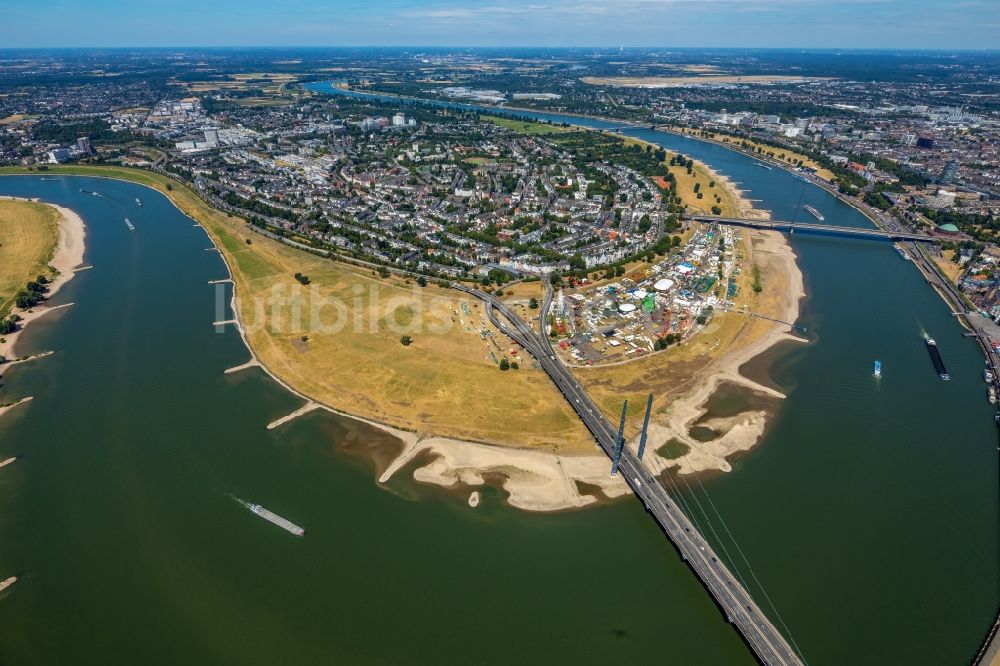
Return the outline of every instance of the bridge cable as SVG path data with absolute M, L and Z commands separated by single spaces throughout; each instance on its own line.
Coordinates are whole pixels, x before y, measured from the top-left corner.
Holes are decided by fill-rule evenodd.
M 700 533 L 704 533 L 704 528 L 700 526 L 696 514 L 689 503 L 684 499 L 684 495 L 680 490 L 679 486 L 672 477 L 671 470 L 666 470 L 666 464 L 662 463 L 664 472 L 668 481 L 674 489 L 673 495 L 677 497 L 689 519 Z M 726 556 L 730 561 L 734 561 L 725 544 L 710 521 L 707 513 L 701 505 L 697 497 L 691 489 L 683 475 L 678 472 L 677 476 L 688 486 L 689 495 L 697 504 L 705 518 L 706 523 L 713 533 Z M 739 570 L 733 567 L 735 574 L 745 589 L 749 589 Z M 671 494 L 670 490 L 657 480 L 657 483 Z
M 697 516 L 690 504 L 685 498 L 678 485 L 672 475 L 674 471 L 667 468 L 665 463 L 662 463 L 661 471 L 665 476 L 671 487 L 670 489 L 666 488 L 661 482 L 657 481 L 668 493 L 676 497 L 680 504 L 684 513 L 688 518 L 700 532 L 704 531 L 698 520 Z
M 751 574 L 764 595 L 779 621 L 785 629 L 793 646 L 804 663 L 808 663 L 794 639 L 790 630 L 753 570 L 747 558 L 723 519 L 720 513 L 708 494 L 696 472 L 694 476 L 730 538 L 746 564 Z M 725 544 L 719 535 L 684 475 L 678 474 L 688 489 L 692 498 L 701 510 L 712 532 L 715 536 L 719 545 L 730 561 L 735 564 L 735 560 L 730 554 Z M 750 590 L 749 586 L 738 568 L 733 566 L 733 571 L 745 589 Z M 692 520 L 697 525 L 697 521 L 692 516 Z
M 707 490 L 697 474 L 694 475 L 698 483 L 708 502 L 712 507 L 714 511 L 725 531 L 729 536 L 744 562 L 751 576 L 757 584 L 775 615 L 787 633 L 790 641 L 804 663 L 808 663 L 801 649 L 796 642 L 789 627 L 783 619 L 780 613 L 755 572 L 746 555 L 729 528 L 715 504 L 712 500 Z
M 731 563 L 735 562 L 735 558 L 730 555 L 724 541 L 719 535 L 714 526 L 710 518 L 688 482 L 685 475 L 678 473 L 678 477 L 683 481 L 689 492 L 692 498 L 705 517 L 706 522 L 726 557 Z M 734 565 L 732 568 L 740 582 L 749 593 L 750 589 L 739 570 Z M 693 475 L 697 478 L 697 472 Z
M 699 531 L 703 531 L 697 518 L 697 515 L 691 507 L 691 505 L 684 497 L 684 495 L 672 474 L 672 470 L 667 468 L 667 464 L 662 460 L 657 460 L 655 464 L 671 486 L 670 490 L 657 479 L 657 483 L 666 490 L 674 495 L 680 503 L 685 513 Z M 655 457 L 660 458 L 659 454 Z M 692 498 L 694 493 L 691 493 Z
M 696 515 L 691 508 L 689 503 L 685 499 L 678 486 L 671 476 L 671 471 L 658 453 L 654 459 L 654 468 L 658 469 L 660 474 L 664 474 L 671 488 L 667 488 L 663 483 L 658 480 L 658 475 L 654 476 L 654 480 L 669 494 L 674 495 L 681 505 L 682 510 L 700 532 L 701 530 Z M 639 463 L 644 465 L 640 459 Z
M 795 650 L 804 663 L 808 663 L 791 633 L 790 629 L 750 564 L 746 555 L 738 543 L 701 480 L 699 475 L 695 472 L 694 477 L 730 539 L 746 565 L 751 575 L 763 594 L 778 620 L 784 628 Z M 689 503 L 685 501 L 679 486 L 671 474 L 661 456 L 657 455 L 653 459 L 654 467 L 665 473 L 667 481 L 674 490 L 674 494 L 686 510 L 689 518 L 700 532 L 704 533 L 704 529 L 700 526 L 696 516 Z M 731 563 L 735 564 L 735 559 L 730 555 L 726 546 L 713 525 L 707 513 L 688 482 L 685 475 L 678 473 L 677 475 L 684 483 L 688 490 L 690 495 L 704 515 L 709 527 L 716 538 L 719 545 Z M 738 568 L 733 566 L 733 571 L 745 589 L 750 590 L 749 586 Z M 656 479 L 669 494 L 670 490 Z M 645 466 L 642 460 L 638 460 L 640 464 Z

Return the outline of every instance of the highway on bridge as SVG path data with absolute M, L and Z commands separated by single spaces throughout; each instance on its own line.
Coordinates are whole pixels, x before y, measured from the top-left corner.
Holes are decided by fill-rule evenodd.
M 782 231 L 793 233 L 810 233 L 882 240 L 925 242 L 933 242 L 937 240 L 934 236 L 906 231 L 885 230 L 876 228 L 847 227 L 821 224 L 792 222 L 755 218 L 726 217 L 707 215 L 690 215 L 686 218 L 693 221 L 739 226 L 758 229 Z
M 760 661 L 769 665 L 796 665 L 805 663 L 756 604 L 749 592 L 718 557 L 712 547 L 674 500 L 629 447 L 625 446 L 621 454 L 619 469 L 632 490 L 654 517 L 722 609 L 731 623 L 735 625 Z M 483 301 L 488 318 L 499 330 L 519 344 L 536 359 L 574 409 L 608 457 L 613 457 L 617 442 L 617 430 L 556 356 L 543 332 L 538 334 L 512 310 L 492 295 L 457 283 L 452 286 Z M 551 288 L 546 284 L 546 294 L 540 313 L 540 328 L 544 326 L 551 299 Z

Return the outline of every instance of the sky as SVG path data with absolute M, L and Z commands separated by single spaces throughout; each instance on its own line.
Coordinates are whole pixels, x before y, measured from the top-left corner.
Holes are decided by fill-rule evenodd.
M 1000 0 L 251 0 L 30 0 L 0 0 L 0 47 L 259 46 L 535 46 L 767 47 L 969 49 L 1000 48 Z

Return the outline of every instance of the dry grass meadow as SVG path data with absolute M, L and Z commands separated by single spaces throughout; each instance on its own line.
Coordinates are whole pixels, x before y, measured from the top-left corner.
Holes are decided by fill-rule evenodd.
M 29 281 L 40 275 L 49 273 L 47 266 L 52 257 L 58 238 L 58 213 L 50 207 L 38 203 L 5 199 L 0 199 L 0 318 L 7 316 L 10 312 L 17 292 Z

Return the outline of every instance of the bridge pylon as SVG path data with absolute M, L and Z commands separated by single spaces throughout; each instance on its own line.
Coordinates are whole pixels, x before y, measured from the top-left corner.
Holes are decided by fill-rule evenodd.
M 623 447 L 625 422 L 627 406 L 627 399 L 623 404 L 623 405 L 617 439 L 612 462 L 611 476 L 616 476 Z
M 649 394 L 648 397 L 646 410 L 637 455 L 640 463 L 642 460 L 647 439 L 647 433 L 653 399 L 653 394 Z

